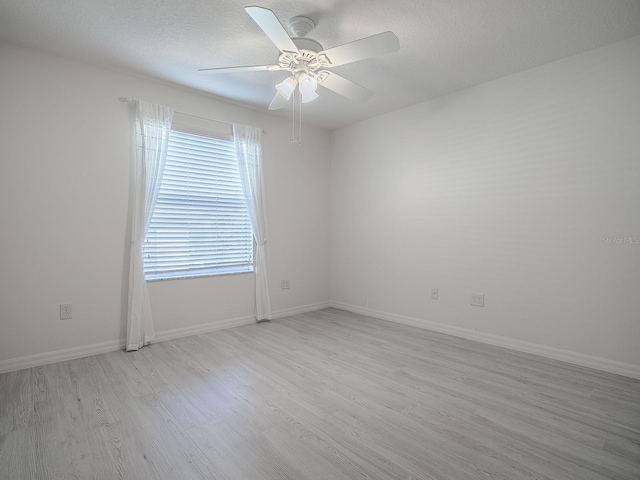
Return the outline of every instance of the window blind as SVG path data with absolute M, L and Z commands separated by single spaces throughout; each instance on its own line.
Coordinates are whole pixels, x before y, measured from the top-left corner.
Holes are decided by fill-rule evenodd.
M 253 238 L 251 224 L 244 198 L 237 163 L 235 145 L 232 140 L 209 137 L 184 131 L 172 130 L 169 139 L 167 159 L 157 200 L 143 248 L 145 276 L 149 280 L 248 271 L 252 271 L 253 257 Z

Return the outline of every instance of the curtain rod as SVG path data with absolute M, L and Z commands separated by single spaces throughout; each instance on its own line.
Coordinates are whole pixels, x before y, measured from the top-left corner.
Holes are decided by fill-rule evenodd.
M 205 117 L 195 115 L 175 110 L 174 111 L 175 113 L 200 119 L 217 123 L 219 123 L 231 126 L 233 125 L 233 123 L 217 120 L 212 119 Z M 135 103 L 137 100 L 130 97 L 119 97 L 118 99 L 120 102 Z M 267 130 L 262 129 L 262 134 L 268 134 Z

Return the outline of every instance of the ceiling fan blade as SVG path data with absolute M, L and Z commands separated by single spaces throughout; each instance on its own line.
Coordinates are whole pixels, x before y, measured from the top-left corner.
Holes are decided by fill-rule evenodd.
M 370 98 L 373 94 L 373 92 L 333 72 L 323 71 L 322 73 L 326 75 L 318 84 L 322 86 L 354 101 L 364 101 Z
M 331 48 L 319 53 L 326 55 L 330 62 L 332 67 L 362 60 L 383 54 L 392 53 L 398 51 L 400 47 L 399 40 L 392 32 L 389 31 L 368 37 L 336 47 Z
M 247 12 L 281 52 L 294 52 L 299 53 L 298 49 L 285 29 L 275 15 L 273 11 L 262 7 L 254 6 L 249 6 L 244 8 Z
M 276 110 L 284 108 L 288 106 L 289 102 L 285 97 L 278 92 L 277 91 L 271 103 L 268 108 L 270 110 Z
M 277 71 L 283 69 L 278 65 L 258 65 L 256 66 L 245 66 L 231 67 L 213 68 L 199 69 L 198 72 L 202 74 L 234 73 L 242 72 L 255 71 Z

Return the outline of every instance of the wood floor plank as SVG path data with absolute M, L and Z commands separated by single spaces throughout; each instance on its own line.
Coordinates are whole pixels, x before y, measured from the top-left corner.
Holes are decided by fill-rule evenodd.
M 640 381 L 335 309 L 326 309 L 271 321 L 153 344 L 137 352 L 114 352 L 0 375 L 0 478 L 27 480 L 74 478 L 125 479 L 212 479 L 221 480 L 394 479 L 461 480 L 469 479 L 636 480 L 640 477 Z
M 328 413 L 318 406 L 313 399 L 305 399 L 299 398 L 294 401 L 284 397 L 269 400 L 269 404 L 281 422 L 297 424 L 306 430 L 303 435 L 299 435 L 300 441 L 312 447 L 327 460 L 342 467 L 349 474 L 349 478 L 396 478 L 400 479 L 419 478 L 385 456 L 378 450 L 373 450 L 363 442 L 354 442 L 349 434 L 341 429 L 336 428 L 332 419 L 336 412 Z
M 20 480 L 34 478 L 38 478 L 36 475 L 36 453 L 34 448 L 29 448 L 35 444 L 34 431 L 35 427 L 24 427 L 4 434 L 0 434 L 0 477 L 4 480 Z
M 0 421 L 0 434 L 7 433 L 27 427 L 32 425 L 34 413 L 34 397 L 32 394 L 31 369 L 25 369 L 15 372 L 11 372 L 1 375 L 0 377 L 7 377 L 2 379 L 2 390 L 0 390 L 0 414 L 2 417 Z

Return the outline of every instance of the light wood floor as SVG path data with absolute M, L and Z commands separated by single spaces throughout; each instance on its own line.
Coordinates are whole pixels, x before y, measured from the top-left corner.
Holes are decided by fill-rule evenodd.
M 93 478 L 108 479 L 458 479 L 640 479 L 640 381 L 617 376 L 328 308 L 318 312 L 155 344 L 134 353 L 116 352 L 0 375 L 0 478 L 4 480 Z

